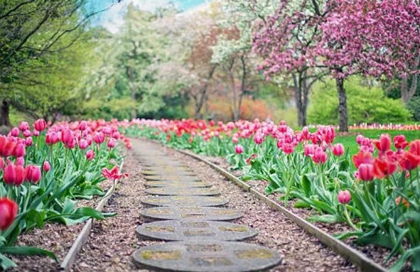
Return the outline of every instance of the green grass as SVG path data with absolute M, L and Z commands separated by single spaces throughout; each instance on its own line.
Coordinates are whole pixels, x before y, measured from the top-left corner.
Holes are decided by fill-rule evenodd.
M 381 134 L 390 134 L 393 140 L 394 136 L 404 134 L 408 142 L 418 139 L 420 139 L 420 131 L 392 130 L 372 130 L 351 130 L 349 135 L 343 136 L 337 136 L 334 143 L 341 143 L 345 146 L 346 150 L 348 149 L 351 156 L 358 152 L 358 145 L 356 142 L 356 135 L 360 134 L 371 139 L 379 139 Z

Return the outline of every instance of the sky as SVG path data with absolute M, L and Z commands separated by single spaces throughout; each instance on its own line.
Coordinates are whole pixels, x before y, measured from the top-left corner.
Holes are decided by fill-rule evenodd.
M 98 24 L 102 25 L 110 31 L 114 33 L 123 25 L 123 21 L 122 17 L 128 5 L 131 3 L 135 6 L 141 9 L 152 11 L 158 7 L 167 5 L 172 3 L 179 9 L 185 11 L 196 7 L 207 2 L 209 0 L 122 0 L 121 3 L 115 4 L 111 6 L 113 1 L 111 0 L 88 0 L 88 9 L 99 10 L 112 6 L 107 11 L 103 12 L 94 20 L 93 24 Z

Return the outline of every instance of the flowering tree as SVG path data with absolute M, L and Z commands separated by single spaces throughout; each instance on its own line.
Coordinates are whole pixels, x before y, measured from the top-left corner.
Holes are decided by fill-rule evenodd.
M 344 87 L 344 81 L 348 76 L 359 73 L 376 77 L 386 76 L 390 77 L 399 76 L 405 77 L 411 73 L 416 73 L 418 63 L 420 40 L 419 30 L 420 10 L 418 1 L 412 0 L 399 1 L 395 0 L 370 1 L 356 0 L 337 0 L 326 2 L 321 0 L 305 1 L 284 0 L 278 10 L 271 16 L 255 36 L 254 43 L 255 50 L 264 57 L 264 61 L 260 68 L 264 69 L 267 75 L 282 72 L 310 72 L 313 67 L 327 68 L 336 80 L 339 102 L 339 123 L 340 131 L 348 131 L 346 93 Z
M 314 50 L 320 38 L 320 23 L 327 14 L 323 1 L 281 1 L 274 12 L 264 20 L 262 20 L 258 31 L 254 36 L 253 50 L 264 58 L 262 64 L 258 68 L 264 71 L 265 76 L 269 78 L 275 75 L 284 74 L 290 75 L 292 79 L 296 105 L 298 113 L 298 123 L 301 127 L 306 125 L 306 121 L 309 90 L 314 83 L 326 73 L 317 67 L 321 64 L 316 62 L 317 60 Z
M 354 0 L 336 0 L 329 3 L 328 7 L 330 11 L 325 21 L 321 23 L 322 37 L 317 46 L 316 53 L 324 59 L 323 64 L 329 68 L 336 79 L 339 98 L 339 108 L 340 118 L 339 123 L 341 131 L 347 130 L 347 114 L 344 79 L 353 74 L 360 73 L 366 76 L 380 77 L 384 75 L 391 78 L 396 77 L 407 78 L 408 75 L 418 73 L 418 69 L 420 54 L 420 1 L 412 0 L 399 1 L 395 0 L 370 1 Z

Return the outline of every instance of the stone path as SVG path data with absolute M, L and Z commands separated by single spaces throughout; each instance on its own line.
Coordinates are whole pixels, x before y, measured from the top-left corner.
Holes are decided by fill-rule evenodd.
M 219 207 L 228 203 L 219 192 L 204 181 L 200 181 L 187 166 L 179 162 L 167 158 L 163 152 L 155 151 L 151 154 L 146 147 L 141 153 L 143 173 L 147 181 L 147 187 L 146 192 L 150 195 L 141 201 L 154 207 L 144 209 L 139 213 L 149 221 L 156 220 L 165 220 L 142 224 L 137 229 L 138 239 L 155 239 L 164 240 L 169 242 L 144 247 L 134 252 L 133 259 L 137 266 L 165 271 L 203 271 L 210 272 L 259 271 L 268 269 L 277 265 L 281 262 L 280 254 L 266 247 L 236 241 L 256 236 L 258 232 L 247 226 L 232 223 L 224 221 L 239 219 L 242 215 L 240 211 Z

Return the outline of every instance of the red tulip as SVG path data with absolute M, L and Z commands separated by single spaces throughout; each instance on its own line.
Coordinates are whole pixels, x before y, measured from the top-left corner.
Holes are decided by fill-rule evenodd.
M 123 174 L 119 173 L 118 167 L 116 166 L 115 166 L 110 170 L 106 169 L 108 168 L 103 168 L 102 170 L 102 174 L 105 178 L 113 180 L 119 179 L 123 177 L 128 177 L 128 174 Z
M 420 140 L 414 140 L 416 141 L 412 141 L 409 146 L 409 152 L 415 155 L 420 156 Z
M 6 184 L 19 186 L 24 182 L 25 176 L 25 170 L 22 165 L 16 165 L 10 162 L 4 167 L 3 179 Z
M 355 155 L 354 155 L 352 159 L 355 166 L 356 166 L 358 169 L 361 164 L 366 163 L 370 164 L 373 162 L 373 158 L 371 153 L 367 152 L 360 151 Z
M 420 165 L 420 156 L 417 156 L 410 152 L 405 152 L 398 160 L 400 167 L 404 170 L 408 170 L 408 171 L 412 170 L 416 168 Z
M 47 125 L 45 120 L 43 119 L 39 119 L 35 121 L 34 126 L 35 129 L 40 132 L 46 129 Z
M 3 168 L 5 164 L 5 162 L 3 158 L 1 156 L 0 158 L 0 169 L 4 169 Z
M 391 138 L 389 134 L 381 134 L 381 135 L 379 140 L 374 140 L 375 147 L 382 153 L 384 153 L 390 149 L 391 145 Z
M 341 204 L 345 204 L 349 203 L 351 199 L 351 195 L 349 191 L 347 190 L 343 190 L 345 191 L 340 191 L 338 194 L 338 200 Z
M 18 211 L 18 207 L 17 203 L 12 200 L 8 198 L 0 198 L 0 230 L 4 231 L 5 230 L 10 227 L 10 226 L 13 222 L 16 216 Z
M 376 158 L 373 163 L 373 173 L 376 178 L 384 178 L 388 176 L 393 174 L 397 169 L 397 165 L 396 163 L 386 159 L 382 159 Z
M 394 144 L 395 148 L 399 149 L 403 149 L 409 144 L 406 142 L 406 138 L 405 135 L 396 135 L 394 138 Z
M 363 163 L 359 165 L 357 173 L 357 177 L 361 180 L 365 181 L 369 181 L 373 180 L 374 176 L 373 171 L 373 165 L 368 163 Z
M 41 178 L 41 171 L 39 166 L 35 165 L 28 165 L 25 169 L 25 178 L 26 180 L 35 184 L 38 183 Z

